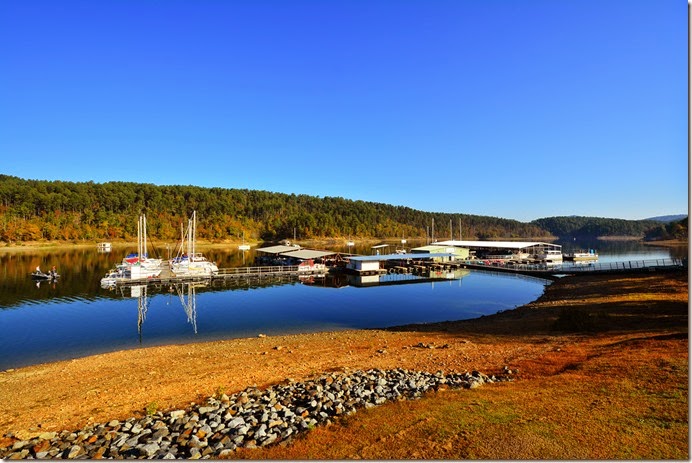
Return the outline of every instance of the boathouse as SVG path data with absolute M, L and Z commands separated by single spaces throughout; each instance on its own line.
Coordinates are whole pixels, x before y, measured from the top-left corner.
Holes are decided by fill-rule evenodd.
M 391 254 L 381 255 L 359 256 L 348 256 L 346 269 L 354 272 L 358 274 L 368 274 L 383 271 L 382 263 L 387 262 L 391 263 L 398 261 L 405 262 L 426 259 L 424 260 L 443 259 L 449 260 L 453 255 L 449 253 L 407 253 L 403 254 Z
M 446 262 L 456 260 L 465 260 L 469 258 L 469 248 L 435 244 L 411 248 L 411 254 L 420 254 L 420 257 L 426 257 L 431 254 L 445 254 L 441 257 L 435 257 L 431 259 L 435 262 Z
M 311 261 L 316 261 L 320 263 L 328 256 L 333 256 L 337 254 L 336 252 L 305 249 L 297 245 L 285 246 L 287 245 L 278 245 L 264 248 L 260 248 L 256 250 L 261 255 L 256 259 L 259 264 L 266 265 L 291 265 Z
M 543 242 L 505 241 L 471 241 L 449 240 L 432 243 L 433 246 L 446 246 L 458 248 L 466 248 L 469 250 L 470 258 L 496 259 L 509 260 L 532 260 L 539 261 L 562 260 L 562 249 L 561 245 Z

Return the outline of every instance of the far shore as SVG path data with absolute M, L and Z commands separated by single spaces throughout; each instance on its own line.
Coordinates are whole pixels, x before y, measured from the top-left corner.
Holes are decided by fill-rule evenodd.
M 0 243 L 0 253 L 9 253 L 56 250 L 95 248 L 100 241 L 75 241 L 71 241 L 34 241 L 14 243 Z M 673 247 L 686 246 L 690 243 L 686 240 L 645 241 L 638 237 L 599 237 L 598 240 L 607 241 L 638 241 L 645 245 L 652 246 Z M 198 240 L 196 245 L 201 249 L 218 249 L 235 248 L 244 241 L 238 239 L 229 239 L 221 241 L 210 241 Z M 325 238 L 321 239 L 296 240 L 296 244 L 304 246 L 312 246 L 337 245 L 347 240 L 347 238 Z M 399 240 L 395 238 L 355 238 L 354 240 L 361 243 L 391 242 Z M 137 246 L 136 241 L 111 241 L 111 246 L 116 249 Z M 272 242 L 254 241 L 246 240 L 245 243 L 255 247 L 271 243 Z M 425 238 L 411 238 L 407 241 L 414 243 L 426 242 Z M 555 239 L 542 238 L 535 240 L 554 241 Z M 154 239 L 153 243 L 160 245 L 160 241 Z

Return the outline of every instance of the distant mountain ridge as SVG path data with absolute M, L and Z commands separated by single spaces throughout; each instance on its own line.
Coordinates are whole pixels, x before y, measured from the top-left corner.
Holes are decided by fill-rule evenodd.
M 655 221 L 664 223 L 668 223 L 681 220 L 689 216 L 687 215 L 689 214 L 678 214 L 674 215 L 668 215 L 652 217 L 644 219 L 643 220 Z

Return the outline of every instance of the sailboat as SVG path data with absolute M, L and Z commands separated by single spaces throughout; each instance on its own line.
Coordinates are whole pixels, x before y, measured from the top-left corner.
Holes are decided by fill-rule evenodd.
M 163 263 L 162 259 L 148 258 L 147 241 L 147 226 L 146 217 L 143 213 L 139 218 L 138 225 L 138 250 L 136 254 L 130 254 L 123 259 L 122 263 L 130 273 L 130 279 L 154 277 L 158 277 L 163 269 Z
M 252 247 L 249 246 L 251 245 L 245 244 L 245 232 L 243 232 L 243 243 L 237 247 L 239 248 L 237 249 L 244 251 L 248 250 Z
M 170 261 L 170 268 L 174 276 L 207 276 L 216 275 L 219 269 L 215 263 L 208 260 L 200 253 L 196 252 L 196 211 L 193 211 L 192 217 L 188 221 L 188 227 L 181 239 L 181 244 L 178 256 Z
M 122 262 L 113 269 L 108 272 L 101 280 L 101 286 L 106 287 L 114 285 L 119 279 L 128 280 L 133 280 L 158 277 L 161 273 L 163 269 L 163 263 L 162 259 L 148 258 L 147 245 L 146 217 L 143 213 L 138 220 L 138 246 L 137 253 L 132 253 L 123 258 Z

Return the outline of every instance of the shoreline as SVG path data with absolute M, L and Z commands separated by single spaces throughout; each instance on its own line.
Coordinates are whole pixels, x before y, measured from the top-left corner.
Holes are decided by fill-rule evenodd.
M 53 241 L 49 242 L 23 242 L 19 244 L 0 243 L 0 253 L 59 250 L 74 249 L 95 248 L 100 241 L 87 241 L 76 243 L 72 241 Z M 646 241 L 636 237 L 598 237 L 597 240 L 604 241 L 637 241 L 644 245 L 650 246 L 673 247 L 689 246 L 689 241 L 678 240 Z M 239 239 L 233 239 L 216 242 L 200 241 L 196 245 L 202 249 L 208 249 L 236 247 L 244 242 Z M 345 240 L 345 238 L 325 238 L 319 239 L 297 240 L 305 246 L 326 245 L 334 246 Z M 136 241 L 112 241 L 112 247 L 116 249 L 137 246 Z M 372 243 L 379 242 L 392 242 L 399 240 L 396 238 L 379 239 L 373 238 L 356 239 L 360 242 Z M 246 240 L 245 244 L 249 244 L 253 247 L 263 246 L 273 242 Z M 409 242 L 426 242 L 425 238 L 410 238 Z
M 687 347 L 687 337 L 675 337 L 687 333 L 688 282 L 686 274 L 600 277 L 572 277 L 550 284 L 537 300 L 515 309 L 470 320 L 404 326 L 378 330 L 355 330 L 237 339 L 133 349 L 70 360 L 23 367 L 0 373 L 0 437 L 9 433 L 23 439 L 49 432 L 82 428 L 88 424 L 145 415 L 147 406 L 154 403 L 160 411 L 184 408 L 192 402 L 198 403 L 222 390 L 229 395 L 252 385 L 263 388 L 292 378 L 298 380 L 313 378 L 325 373 L 357 370 L 402 368 L 420 371 L 464 372 L 476 370 L 491 374 L 499 373 L 506 366 L 520 371 L 517 383 L 531 389 L 536 381 L 542 384 L 574 360 L 558 353 L 596 349 L 611 343 L 627 346 L 631 339 L 645 339 L 649 332 L 653 338 L 674 336 L 667 344 Z M 554 331 L 566 306 L 577 312 L 607 310 L 608 316 L 598 315 L 598 325 L 584 331 Z M 0 446 L 9 445 L 17 439 L 0 438 Z M 647 301 L 647 312 L 638 310 L 639 300 Z M 654 318 L 647 316 L 653 311 L 662 315 Z M 585 353 L 579 359 L 590 357 Z

